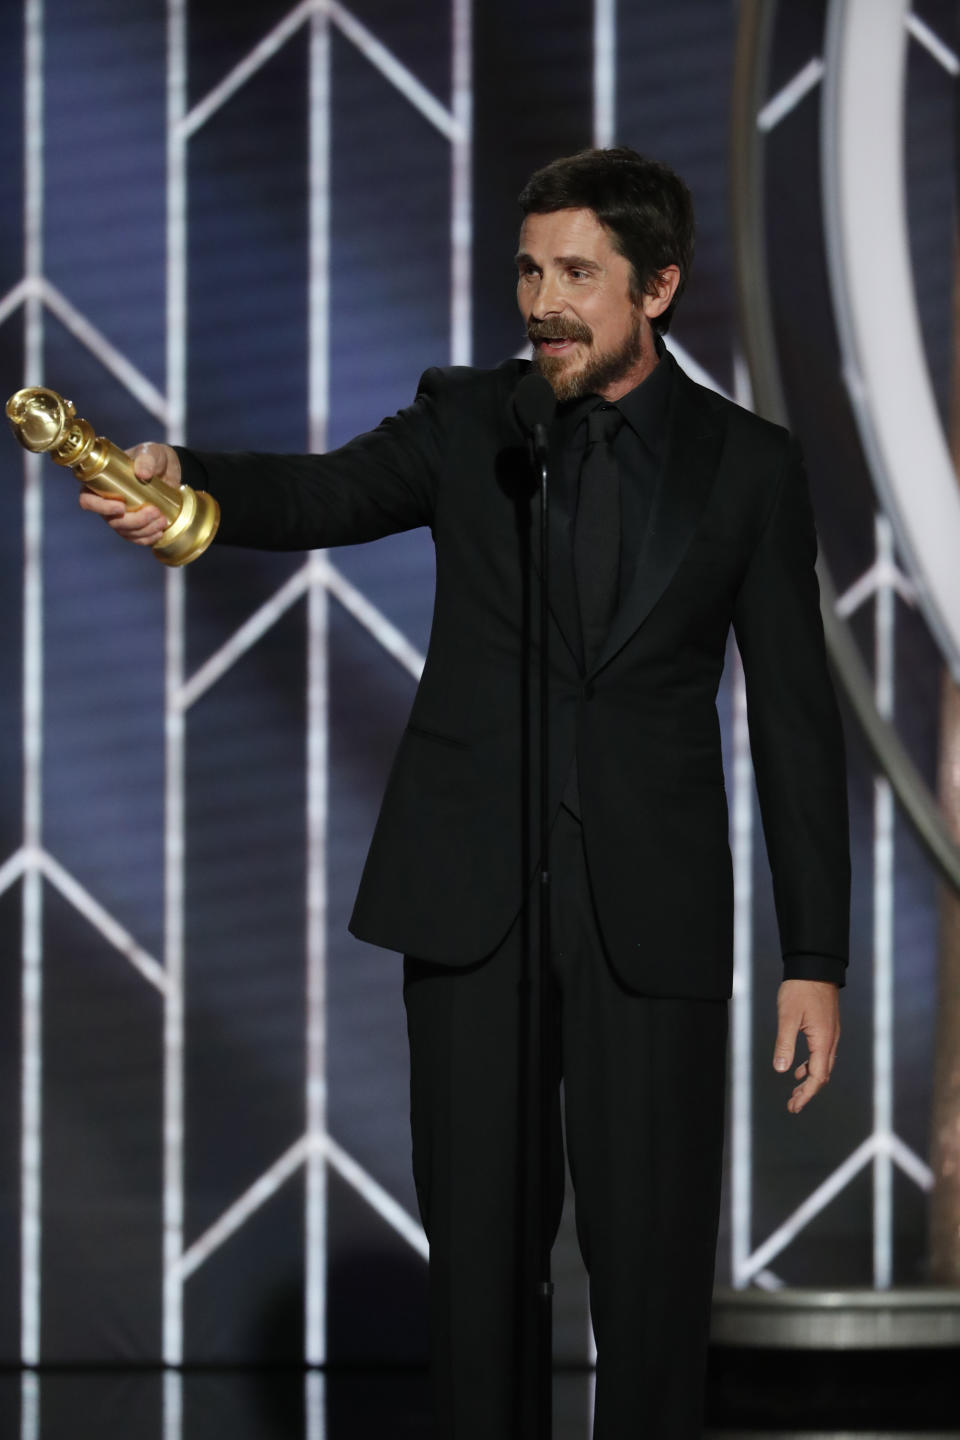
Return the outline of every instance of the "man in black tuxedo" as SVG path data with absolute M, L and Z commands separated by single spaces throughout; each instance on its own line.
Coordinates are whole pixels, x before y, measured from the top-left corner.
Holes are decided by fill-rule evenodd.
M 561 402 L 552 432 L 551 796 L 553 871 L 551 1024 L 546 1054 L 554 1097 L 555 1163 L 548 1184 L 557 1219 L 562 1195 L 560 1092 L 599 1353 L 595 1440 L 694 1440 L 699 1434 L 721 1171 L 727 1002 L 732 970 L 732 885 L 716 696 L 732 623 L 744 662 L 752 749 L 784 956 L 774 1068 L 789 1069 L 801 1030 L 809 1046 L 787 1108 L 797 1114 L 830 1077 L 839 1034 L 837 994 L 846 963 L 849 875 L 843 744 L 825 658 L 814 566 L 816 539 L 798 450 L 787 433 L 690 382 L 662 344 L 693 255 L 693 214 L 685 185 L 666 168 L 624 149 L 586 152 L 539 170 L 523 191 L 517 297 L 539 369 Z M 411 407 L 327 456 L 202 455 L 152 444 L 135 451 L 137 474 L 189 480 L 221 501 L 221 542 L 272 548 L 335 546 L 429 524 L 436 543 L 438 593 L 426 666 L 389 781 L 351 923 L 357 936 L 405 953 L 415 1180 L 431 1248 L 432 1341 L 441 1431 L 446 1440 L 505 1440 L 511 1433 L 515 1331 L 518 1052 L 523 905 L 537 857 L 523 853 L 524 775 L 537 773 L 537 735 L 525 699 L 523 620 L 537 636 L 537 513 L 509 400 L 527 364 L 511 360 L 495 370 L 428 370 Z M 138 544 L 152 544 L 165 523 L 155 509 L 123 514 L 118 503 L 87 495 L 81 501 Z

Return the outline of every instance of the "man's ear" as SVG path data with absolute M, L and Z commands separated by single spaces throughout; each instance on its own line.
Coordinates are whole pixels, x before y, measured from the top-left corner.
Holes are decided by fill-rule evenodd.
M 649 289 L 642 297 L 642 310 L 648 320 L 658 317 L 667 310 L 673 299 L 680 282 L 680 271 L 677 265 L 669 265 L 651 278 Z

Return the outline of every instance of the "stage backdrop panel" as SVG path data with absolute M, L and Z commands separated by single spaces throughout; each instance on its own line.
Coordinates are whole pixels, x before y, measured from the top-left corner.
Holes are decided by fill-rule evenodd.
M 0 1352 L 3 1362 L 418 1362 L 425 1356 L 426 1252 L 411 1179 L 400 959 L 349 938 L 345 925 L 394 749 L 408 713 L 430 631 L 434 559 L 425 531 L 315 557 L 217 550 L 175 575 L 78 512 L 73 478 L 0 446 L 6 513 L 0 540 Z M 710 0 L 586 5 L 567 0 L 358 0 L 347 6 L 201 0 L 27 0 L 9 6 L 0 66 L 0 368 L 7 390 L 46 381 L 121 445 L 163 436 L 204 449 L 326 450 L 411 401 L 421 372 L 432 364 L 495 364 L 524 346 L 513 293 L 518 191 L 534 166 L 591 143 L 625 142 L 675 165 L 693 187 L 700 225 L 696 266 L 670 345 L 695 378 L 750 402 L 735 335 L 728 143 L 737 10 Z M 730 1158 L 718 1277 L 739 1284 L 871 1284 L 888 1254 L 890 1279 L 923 1280 L 932 1022 L 936 977 L 936 886 L 928 861 L 899 817 L 892 830 L 893 864 L 879 891 L 875 773 L 854 722 L 847 717 L 855 872 L 852 972 L 837 1081 L 798 1124 L 769 1070 L 779 949 L 744 729 L 742 678 L 732 645 L 719 698 L 741 888 Z M 823 52 L 824 4 L 780 6 L 771 57 L 766 217 L 774 316 L 792 423 L 804 442 L 824 548 L 841 594 L 870 574 L 878 555 L 877 502 L 851 413 L 830 306 L 820 198 L 818 83 L 793 84 Z M 910 43 L 905 153 L 910 228 L 930 375 L 944 413 L 949 389 L 954 179 L 949 134 L 956 79 L 915 37 Z M 926 777 L 934 773 L 940 657 L 902 586 L 887 643 L 898 727 Z M 877 1085 L 890 1077 L 912 1178 L 898 1177 L 885 1241 L 876 1247 L 879 1172 L 866 1162 L 805 1225 L 790 1220 L 875 1132 Z M 558 1358 L 591 1358 L 586 1294 L 568 1205 L 555 1262 Z M 896 1043 L 874 1071 L 873 963 L 883 937 L 895 950 Z M 850 619 L 872 669 L 884 575 Z M 952 6 L 929 0 L 913 11 L 946 42 Z M 793 1227 L 775 1257 L 754 1264 L 758 1248 L 785 1224 Z

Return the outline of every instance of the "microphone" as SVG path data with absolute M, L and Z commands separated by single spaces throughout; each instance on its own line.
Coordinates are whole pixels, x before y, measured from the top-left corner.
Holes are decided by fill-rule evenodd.
M 512 413 L 518 425 L 531 441 L 534 454 L 538 459 L 545 459 L 548 445 L 547 428 L 554 418 L 557 403 L 553 389 L 543 376 L 535 373 L 528 373 L 517 384 L 511 400 Z

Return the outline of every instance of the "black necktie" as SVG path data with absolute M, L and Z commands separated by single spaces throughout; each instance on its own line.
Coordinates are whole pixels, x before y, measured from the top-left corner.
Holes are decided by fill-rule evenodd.
M 587 445 L 580 468 L 579 491 L 574 532 L 574 565 L 585 654 L 588 668 L 592 666 L 601 648 L 616 609 L 619 585 L 620 541 L 621 522 L 619 471 L 611 443 L 622 423 L 622 415 L 616 407 L 602 406 L 587 415 Z

